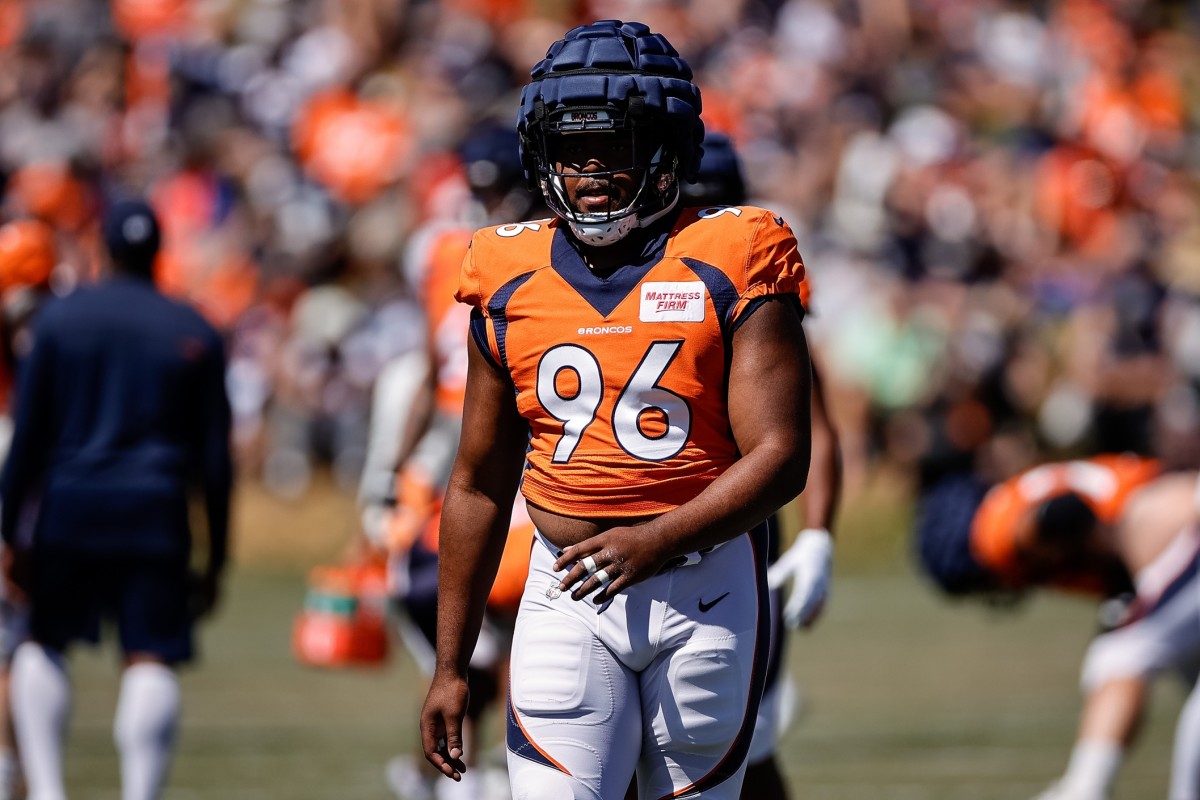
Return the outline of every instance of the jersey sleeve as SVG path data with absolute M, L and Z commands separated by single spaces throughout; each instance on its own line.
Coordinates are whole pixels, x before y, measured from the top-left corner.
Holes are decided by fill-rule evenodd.
M 796 239 L 789 225 L 779 216 L 764 214 L 755 228 L 745 266 L 745 288 L 740 294 L 730 317 L 735 325 L 741 322 L 746 314 L 762 300 L 772 296 L 791 295 L 801 299 L 804 292 L 805 270 Z
M 474 235 L 463 259 L 459 274 L 459 278 L 454 297 L 457 302 L 469 305 L 474 309 L 482 311 L 484 303 L 483 291 L 481 285 L 481 278 L 474 258 L 476 250 L 475 244 L 479 234 Z
M 487 302 L 475 256 L 478 249 L 475 245 L 480 234 L 476 233 L 468 247 L 460 269 L 458 283 L 454 296 L 455 300 L 471 307 L 470 327 L 469 332 L 472 340 L 489 361 L 499 365 L 500 357 L 494 326 L 488 315 Z

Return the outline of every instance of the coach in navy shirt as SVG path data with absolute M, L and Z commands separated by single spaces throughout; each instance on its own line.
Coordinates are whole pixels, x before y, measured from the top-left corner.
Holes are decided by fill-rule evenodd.
M 32 798 L 64 798 L 62 756 L 71 693 L 63 653 L 72 640 L 98 641 L 100 619 L 115 619 L 125 660 L 115 726 L 125 800 L 148 800 L 160 796 L 173 750 L 180 711 L 179 686 L 172 667 L 192 657 L 192 619 L 212 608 L 225 559 L 232 471 L 229 447 L 230 416 L 224 381 L 225 362 L 220 335 L 192 309 L 164 297 L 153 287 L 152 271 L 159 244 L 159 227 L 151 208 L 139 201 L 117 203 L 103 221 L 112 269 L 109 279 L 46 305 L 34 325 L 34 347 L 18 370 L 14 438 L 3 481 L 2 534 L 18 558 L 8 578 L 28 591 L 31 605 L 31 640 L 18 648 L 12 668 L 14 715 L 22 764 Z M 206 511 L 208 559 L 201 576 L 190 576 L 189 507 L 202 496 Z

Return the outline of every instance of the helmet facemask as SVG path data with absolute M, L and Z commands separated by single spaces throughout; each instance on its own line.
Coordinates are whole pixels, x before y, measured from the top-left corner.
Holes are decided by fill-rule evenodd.
M 544 119 L 536 132 L 533 149 L 539 185 L 549 207 L 567 221 L 577 238 L 588 245 L 605 246 L 621 240 L 637 227 L 643 227 L 666 213 L 678 199 L 677 159 L 662 137 L 654 135 L 649 125 L 635 121 L 610 107 L 576 108 L 561 111 Z M 608 194 L 608 203 L 598 202 L 603 194 Z M 571 187 L 575 190 L 575 203 L 571 198 Z

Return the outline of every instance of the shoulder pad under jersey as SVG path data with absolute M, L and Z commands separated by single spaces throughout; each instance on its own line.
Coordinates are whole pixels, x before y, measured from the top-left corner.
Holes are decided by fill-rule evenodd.
M 513 279 L 528 272 L 548 266 L 551 262 L 551 248 L 558 220 L 554 217 L 483 228 L 475 233 L 462 267 L 456 299 L 476 307 L 482 307 L 497 290 Z

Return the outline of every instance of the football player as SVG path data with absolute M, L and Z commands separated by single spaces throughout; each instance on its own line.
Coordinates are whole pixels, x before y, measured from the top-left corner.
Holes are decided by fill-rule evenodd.
M 811 383 L 799 293 L 805 271 L 787 222 L 753 206 L 707 210 L 681 206 L 678 182 L 696 177 L 703 135 L 700 95 L 689 68 L 666 39 L 641 24 L 608 20 L 577 27 L 551 46 L 522 93 L 518 124 L 526 172 L 557 218 L 488 228 L 474 234 L 455 296 L 473 309 L 463 432 L 441 518 L 437 663 L 420 724 L 424 754 L 448 777 L 459 779 L 465 767 L 461 724 L 468 701 L 466 670 L 507 533 L 513 493 L 520 488 L 537 531 L 514 635 L 509 695 L 508 760 L 512 794 L 522 798 L 622 798 L 635 773 L 641 797 L 696 795 L 722 800 L 738 798 L 768 661 L 769 633 L 765 520 L 803 490 L 809 460 Z
M 810 628 L 820 616 L 829 590 L 833 555 L 831 531 L 841 487 L 840 457 L 837 436 L 822 393 L 820 380 L 814 361 L 812 405 L 812 460 L 807 487 L 801 496 L 806 526 L 781 556 L 779 535 L 770 536 L 768 582 L 771 588 L 772 626 L 771 664 L 754 731 L 742 793 L 743 800 L 786 800 L 788 793 L 775 756 L 778 737 L 785 722 L 792 712 L 791 689 L 783 664 L 787 641 L 784 628 Z M 704 150 L 697 180 L 681 184 L 685 204 L 715 210 L 724 206 L 738 206 L 746 204 L 746 191 L 740 161 L 728 135 L 707 130 L 703 143 Z M 799 294 L 807 312 L 811 309 L 810 281 L 806 275 Z M 791 591 L 785 603 L 782 587 L 790 581 Z M 776 514 L 772 534 L 781 530 L 781 521 Z
M 1110 796 L 1125 751 L 1135 736 L 1145 705 L 1149 679 L 1163 672 L 1178 672 L 1191 687 L 1196 684 L 1195 664 L 1200 663 L 1200 523 L 1196 472 L 1161 473 L 1158 462 L 1133 456 L 1101 456 L 1086 460 L 1050 463 L 1026 471 L 989 489 L 971 476 L 946 477 L 920 500 L 917 527 L 918 553 L 923 566 L 940 588 L 953 595 L 1012 593 L 1045 586 L 1113 598 L 1131 590 L 1133 601 L 1114 627 L 1095 637 L 1081 668 L 1085 699 L 1077 736 L 1065 774 L 1037 800 L 1104 800 Z M 1174 800 L 1200 797 L 1200 692 L 1193 689 L 1177 725 L 1170 797 Z
M 458 150 L 469 195 L 465 206 L 449 219 L 436 219 L 415 233 L 404 256 L 405 275 L 420 301 L 426 321 L 426 347 L 404 355 L 382 373 L 372 408 L 372 440 L 379 447 L 369 456 L 360 491 L 365 531 L 388 554 L 390 586 L 402 641 L 425 673 L 432 673 L 437 609 L 438 537 L 437 513 L 460 436 L 469 343 L 470 309 L 453 299 L 460 268 L 474 230 L 481 225 L 522 220 L 534 209 L 533 197 L 525 185 L 516 129 L 487 121 L 476 125 Z M 489 597 L 488 614 L 468 672 L 471 694 L 466 735 L 470 741 L 482 717 L 504 693 L 500 691 L 516 605 L 524 579 L 532 526 L 520 503 L 515 507 L 503 565 Z M 435 795 L 429 784 L 438 773 L 419 769 L 412 758 L 399 754 L 387 764 L 387 781 L 397 795 L 414 800 Z M 461 797 L 476 800 L 487 793 L 482 770 L 473 770 L 460 785 L 447 783 L 435 792 L 439 798 Z

